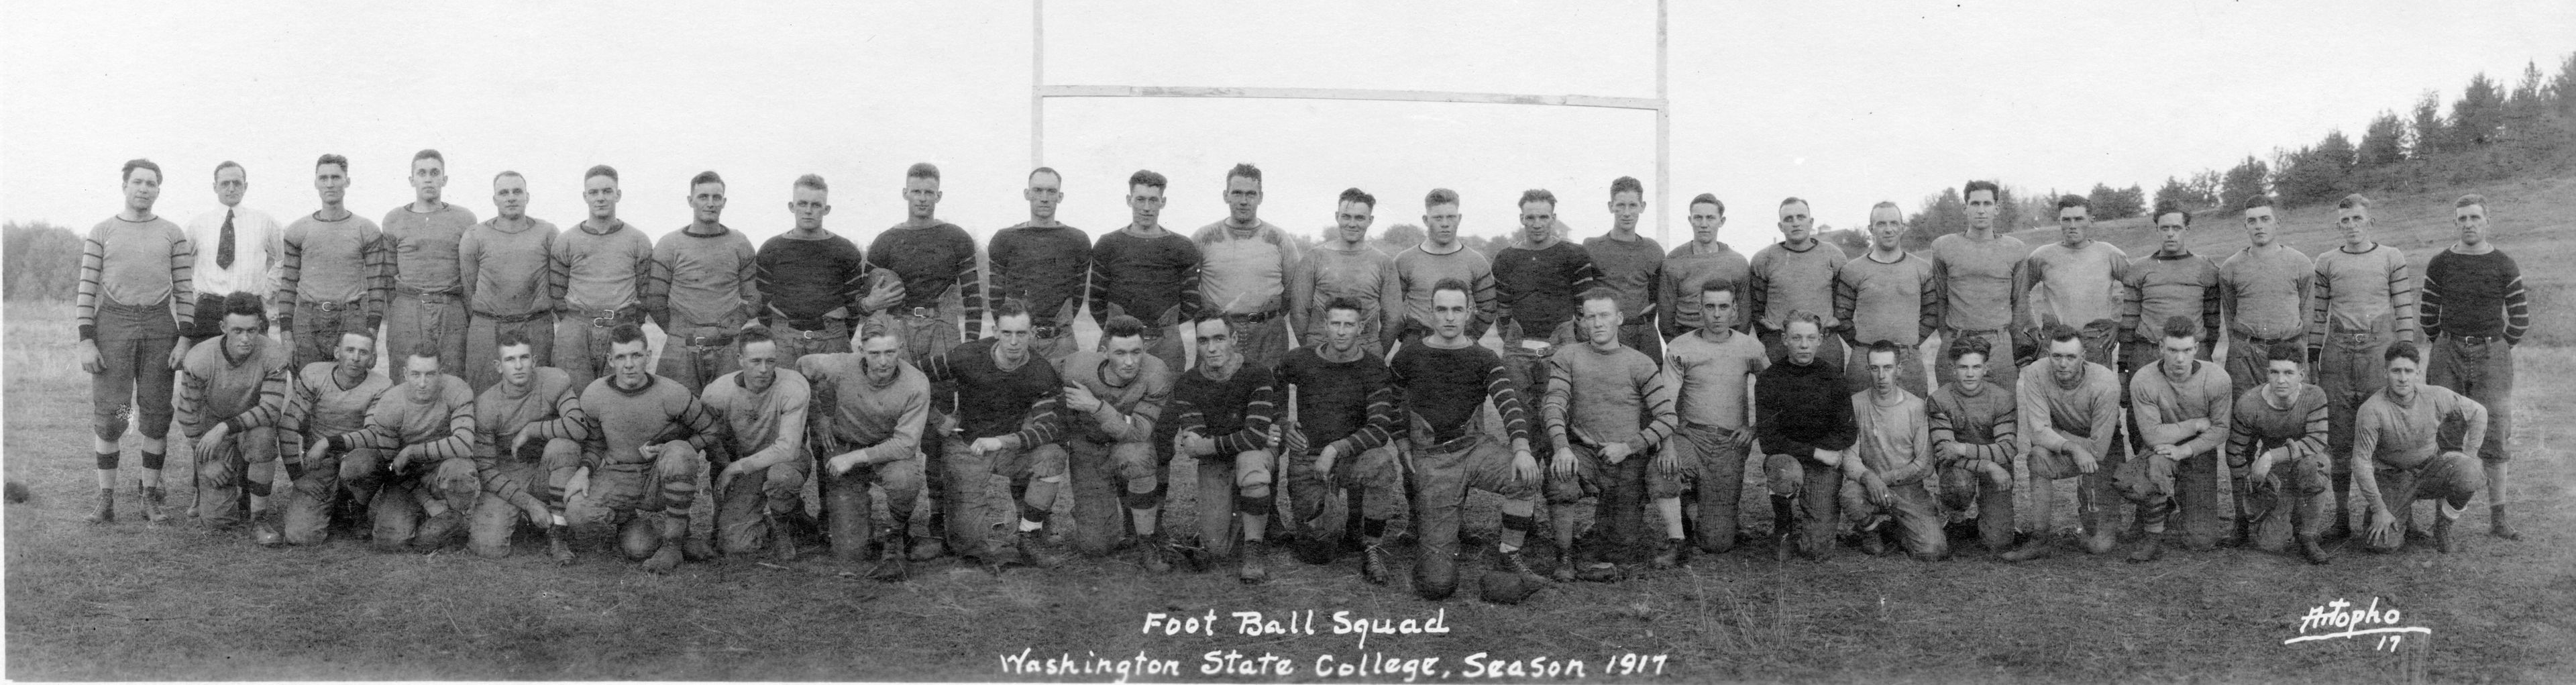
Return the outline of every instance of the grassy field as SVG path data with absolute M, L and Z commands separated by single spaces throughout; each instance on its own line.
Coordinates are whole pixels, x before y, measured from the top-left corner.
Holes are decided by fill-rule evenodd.
M 1119 680 L 1119 672 L 1006 673 L 1004 656 L 1176 660 L 1180 675 L 1137 675 L 1133 680 L 1405 681 L 1406 673 L 1318 674 L 1317 662 L 1391 667 L 1437 656 L 1432 677 L 1469 678 L 1471 654 L 1526 665 L 1583 661 L 1583 680 L 1874 682 L 2401 682 L 2412 668 L 2436 681 L 2537 682 L 2576 678 L 2576 478 L 2568 459 L 2576 428 L 2553 419 L 2576 413 L 2576 373 L 2567 272 L 2554 267 L 2576 251 L 2544 225 L 2576 208 L 2576 178 L 2489 188 L 2501 240 L 2532 276 L 2544 333 L 2521 353 L 2516 498 L 2525 539 L 2512 544 L 2472 533 L 2462 553 L 2345 554 L 2329 567 L 2253 551 L 2178 552 L 2145 567 L 2076 554 L 2010 567 L 1982 557 L 1927 564 L 1844 552 L 1828 562 L 1773 563 L 1764 543 L 1626 584 L 1559 586 L 1518 607 L 1474 601 L 1472 580 L 1448 602 L 1416 600 L 1402 581 L 1384 589 L 1360 582 L 1353 559 L 1315 568 L 1278 554 L 1270 584 L 1246 587 L 1220 572 L 1150 577 L 1126 559 L 1085 560 L 1052 572 L 1017 568 L 998 575 L 938 562 L 904 585 L 856 580 L 828 561 L 723 560 L 656 577 L 605 554 L 605 530 L 585 530 L 581 565 L 559 569 L 524 541 L 513 558 L 375 553 L 345 539 L 314 549 L 263 550 L 190 524 L 89 526 L 79 522 L 92 497 L 85 443 L 87 381 L 73 365 L 67 306 L 10 304 L 0 341 L 6 402 L 3 474 L 32 487 L 34 502 L 6 506 L 6 678 L 24 680 L 251 679 Z M 2312 606 L 2373 600 L 2432 632 L 2382 653 L 2370 637 L 2286 645 Z M 2382 238 L 2421 258 L 2447 242 L 2448 196 L 2381 199 Z M 1334 611 L 1370 618 L 1443 618 L 1446 634 L 1334 635 Z M 1317 634 L 1241 635 L 1230 612 L 1312 610 Z M 1208 652 L 1289 657 L 1286 675 L 1202 672 Z M 2310 253 L 2330 244 L 2330 211 L 2292 211 L 2287 239 Z M 1146 633 L 1149 613 L 1200 616 L 1218 615 L 1214 635 Z M 2196 238 L 2213 254 L 2242 243 L 2241 230 L 2207 219 Z M 2151 248 L 2142 230 L 2113 224 L 2105 232 L 2135 255 Z M 1614 672 L 1621 654 L 1662 655 L 1661 671 Z M 171 470 L 175 501 L 189 499 L 185 471 Z M 2485 507 L 2474 506 L 2462 529 L 2484 531 Z M 1489 505 L 1470 518 L 1471 528 L 1495 525 Z

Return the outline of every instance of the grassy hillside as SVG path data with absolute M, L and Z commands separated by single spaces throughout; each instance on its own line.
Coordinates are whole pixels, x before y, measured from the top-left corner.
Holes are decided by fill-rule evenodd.
M 2429 257 L 2457 241 L 2452 221 L 2454 200 L 2465 192 L 2487 195 L 2492 240 L 2520 264 L 2531 296 L 2534 328 L 2524 344 L 2557 347 L 2576 345 L 2576 287 L 2576 246 L 2569 238 L 2566 222 L 2576 215 L 2576 175 L 2492 182 L 2424 192 L 2372 196 L 2376 240 L 2403 250 L 2418 272 Z M 2331 204 L 2287 210 L 2277 239 L 2311 256 L 2342 244 Z M 2239 212 L 2211 212 L 2195 216 L 2190 241 L 2194 252 L 2221 260 L 2247 245 Z M 2149 218 L 2133 218 L 2095 224 L 2093 236 L 2117 245 L 2133 257 L 2153 253 L 2160 240 Z M 2053 225 L 2014 233 L 2034 246 L 2058 240 L 2058 230 Z

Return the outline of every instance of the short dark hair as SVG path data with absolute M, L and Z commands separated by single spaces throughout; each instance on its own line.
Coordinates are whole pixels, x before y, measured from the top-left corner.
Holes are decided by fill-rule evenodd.
M 1024 300 L 1014 297 L 1006 297 L 992 307 L 991 312 L 996 324 L 1002 318 L 1014 316 L 1031 317 L 1031 311 Z
M 1325 304 L 1324 311 L 1328 314 L 1333 311 L 1351 311 L 1365 316 L 1366 311 L 1358 299 L 1346 295 L 1332 298 Z
M 737 349 L 746 349 L 750 344 L 765 342 L 775 342 L 771 329 L 764 325 L 755 323 L 746 326 L 737 333 L 735 340 Z
M 407 353 L 407 358 L 426 358 L 444 365 L 438 342 L 434 340 L 422 340 L 411 346 Z
M 504 328 L 496 335 L 494 348 L 497 357 L 498 350 L 513 346 L 526 345 L 531 347 L 531 351 L 534 352 L 533 343 L 524 331 L 513 328 Z
M 1375 199 L 1372 195 L 1352 186 L 1340 193 L 1339 202 L 1344 203 L 1359 203 L 1374 208 Z
M 2271 344 L 2266 351 L 2266 362 L 2279 361 L 2290 361 L 2296 363 L 2303 363 L 2305 359 L 2303 346 L 2294 341 L 2284 340 Z
M 1982 336 L 1966 336 L 1948 345 L 1948 359 L 1954 363 L 1967 354 L 1977 354 L 1983 359 L 1991 359 L 1992 343 Z
M 2392 362 L 2401 358 L 2421 364 L 2422 358 L 2417 346 L 2413 342 L 2401 340 L 2390 344 L 2383 356 L 2383 362 Z
M 2470 193 L 2460 196 L 2455 202 L 2454 209 L 2472 206 L 2482 206 L 2487 203 L 2487 199 L 2481 194 L 2475 193 Z
M 1475 291 L 1464 280 L 1454 277 L 1445 277 L 1436 282 L 1432 290 L 1435 296 L 1440 291 L 1456 291 L 1466 295 L 1472 300 Z
M 421 160 L 426 159 L 438 161 L 443 169 L 445 162 L 443 155 L 438 151 L 434 149 L 423 149 L 416 152 L 411 161 L 416 163 Z
M 1446 188 L 1434 188 L 1425 195 L 1424 203 L 1426 208 L 1444 204 L 1459 204 L 1460 198 L 1456 191 Z
M 259 293 L 248 291 L 238 291 L 226 295 L 223 300 L 223 316 L 247 315 L 259 319 L 264 325 L 267 320 L 267 309 L 263 298 Z
M 1525 205 L 1534 202 L 1543 202 L 1553 207 L 1558 203 L 1556 196 L 1546 189 L 1530 189 L 1523 192 L 1516 205 Z
M 937 181 L 941 179 L 940 172 L 936 166 L 928 162 L 917 162 L 908 167 L 905 175 L 906 179 L 921 178 Z
M 1723 216 L 1726 210 L 1724 203 L 1720 200 L 1712 193 L 1700 193 L 1692 199 L 1688 206 L 1695 206 L 1699 204 L 1710 204 L 1716 206 L 1719 215 Z
M 1792 204 L 1804 205 L 1812 208 L 1812 204 L 1802 198 L 1795 196 L 1790 196 L 1785 198 L 1779 203 L 1778 207 L 1785 207 Z
M 824 178 L 818 174 L 808 173 L 800 176 L 796 179 L 792 187 L 810 188 L 815 190 L 828 192 L 828 186 Z
M 327 153 L 320 156 L 313 166 L 317 169 L 321 166 L 328 165 L 336 165 L 340 166 L 345 176 L 348 170 L 348 159 L 342 155 Z
M 635 323 L 621 323 L 610 330 L 609 337 L 610 345 L 640 342 L 645 342 L 645 335 L 641 326 Z
M 1038 166 L 1027 175 L 1026 179 L 1032 179 L 1037 175 L 1042 173 L 1056 176 L 1061 181 L 1063 177 L 1061 173 L 1052 167 L 1046 166 Z
M 2056 202 L 2056 208 L 2060 210 L 2071 208 L 2085 208 L 2089 214 L 2091 206 L 2089 199 L 2085 196 L 2073 194 L 2063 194 Z
M 1254 180 L 1257 184 L 1263 182 L 1262 171 L 1251 163 L 1238 163 L 1228 170 L 1226 177 L 1229 183 L 1233 178 L 1241 177 Z
M 2180 214 L 2183 219 L 2183 226 L 2188 229 L 2192 220 L 2192 214 L 2181 207 L 2176 203 L 2170 200 L 2166 200 L 2157 203 L 2149 215 L 2150 223 L 2159 219 L 2167 213 Z
M 717 172 L 712 170 L 707 170 L 696 174 L 691 180 L 689 186 L 693 190 L 695 186 L 712 183 L 725 186 L 725 182 Z
M 1642 200 L 1644 195 L 1642 183 L 1636 178 L 1629 176 L 1621 176 L 1612 181 L 1610 187 L 1610 194 L 1613 198 L 1621 192 L 1633 192 L 1638 194 Z
M 1167 180 L 1165 176 L 1155 171 L 1140 169 L 1132 174 L 1128 180 L 1128 185 L 1130 190 L 1138 186 L 1148 187 L 1158 189 L 1167 189 Z
M 1194 328 L 1198 334 L 1204 334 L 1206 325 L 1217 324 L 1225 326 L 1228 333 L 1235 332 L 1235 327 L 1229 317 L 1220 310 L 1214 309 L 1202 310 L 1200 315 L 1192 321 Z
M 213 175 L 219 178 L 222 171 L 227 168 L 241 169 L 246 177 L 246 169 L 236 161 L 226 160 L 221 162 L 214 168 Z
M 1900 345 L 1890 340 L 1882 339 L 1870 343 L 1865 354 L 1888 353 L 1901 362 L 1903 357 Z M 1863 361 L 1866 366 L 1868 359 L 1865 355 Z
M 621 180 L 617 171 L 609 165 L 599 164 L 591 167 L 584 173 L 583 180 L 586 184 L 587 178 L 604 176 L 609 178 L 614 182 Z
M 2080 333 L 2076 328 L 2060 323 L 2049 325 L 2044 331 L 2046 339 L 2052 344 L 2060 342 L 2077 341 L 2081 339 Z
M 1982 190 L 1989 192 L 1999 200 L 2001 195 L 1999 187 L 1993 180 L 1970 180 L 1964 185 L 1960 195 L 1963 203 L 1975 192 Z
M 138 169 L 150 170 L 156 174 L 156 180 L 165 176 L 159 165 L 145 158 L 138 158 L 125 162 L 121 171 L 120 183 L 130 179 L 132 173 Z
M 1124 314 L 1120 314 L 1109 318 L 1102 324 L 1102 341 L 1126 337 L 1136 337 L 1141 338 L 1145 329 L 1144 324 L 1134 316 Z
M 2371 204 L 2371 200 L 2361 193 L 2350 193 L 2337 201 L 2337 209 L 2367 209 Z
M 1708 293 L 1725 292 L 1732 296 L 1737 294 L 1737 287 L 1734 281 L 1722 278 L 1711 278 L 1704 282 L 1700 290 L 1703 300 Z
M 2273 200 L 2269 195 L 2258 193 L 2245 199 L 2241 204 L 2240 211 L 2249 211 L 2255 208 L 2266 208 L 2275 206 Z
M 2165 339 L 2173 339 L 2177 338 L 2199 340 L 2202 334 L 2198 322 L 2192 317 L 2184 315 L 2168 316 L 2161 324 L 2161 331 Z

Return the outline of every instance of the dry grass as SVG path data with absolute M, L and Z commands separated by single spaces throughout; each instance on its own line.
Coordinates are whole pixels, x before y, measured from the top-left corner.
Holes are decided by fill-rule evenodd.
M 1438 656 L 1453 669 L 1466 654 L 1585 660 L 1590 680 L 1645 680 L 1603 672 L 1607 659 L 1626 651 L 1670 655 L 1663 679 L 1687 681 L 2048 682 L 2091 681 L 2349 682 L 2397 680 L 2405 662 L 2357 640 L 2283 646 L 2307 608 L 2338 598 L 2382 597 L 2434 634 L 2423 666 L 2438 681 L 2561 681 L 2576 671 L 2576 545 L 2576 473 L 2568 465 L 2576 391 L 2560 380 L 2576 373 L 2576 349 L 2524 349 L 2516 449 L 2521 543 L 2470 535 L 2463 553 L 2347 554 L 2327 568 L 2251 551 L 2179 552 L 2145 567 L 2075 553 L 2012 568 L 1983 558 L 1928 564 L 1844 552 L 1828 562 L 1772 563 L 1764 543 L 1626 584 L 1557 587 L 1516 608 L 1475 602 L 1473 582 L 1440 604 L 1360 582 L 1353 559 L 1318 568 L 1277 555 L 1271 584 L 1242 587 L 1226 572 L 1149 577 L 1124 559 L 1082 561 L 1053 573 L 1016 569 L 997 576 L 940 562 L 901 586 L 847 579 L 828 561 L 695 563 L 670 576 L 651 576 L 600 552 L 604 531 L 588 531 L 581 565 L 557 569 L 528 542 L 509 560 L 374 553 L 346 540 L 311 549 L 263 550 L 194 526 L 81 525 L 90 487 L 84 444 L 87 381 L 72 369 L 67 307 L 11 304 L 5 328 L 5 475 L 33 487 L 35 503 L 7 506 L 6 677 L 13 679 L 553 679 L 1018 680 L 998 667 L 1003 653 L 1129 656 L 1140 651 L 1183 662 L 1185 680 L 1218 679 L 1196 670 L 1202 652 L 1233 649 L 1296 657 L 1295 681 L 1315 680 L 1315 657 L 1356 658 L 1353 639 L 1329 634 L 1332 611 L 1407 619 L 1446 609 L 1450 635 L 1372 636 L 1367 649 L 1399 657 Z M 2528 184 L 2496 205 L 2502 234 L 2543 291 L 2566 295 L 2568 279 L 2548 261 L 2570 249 L 2534 228 L 2576 193 L 2567 180 Z M 1235 636 L 1229 620 L 1215 637 L 1141 635 L 1146 612 L 1277 611 L 1319 609 L 1327 635 Z M 2387 240 L 2422 256 L 2437 240 L 2428 198 L 2382 201 Z M 2316 248 L 2322 211 L 2293 212 L 2292 244 Z M 2544 326 L 2566 335 L 2566 307 L 2542 306 Z M 1492 528 L 1491 500 L 1479 498 L 1470 526 Z M 2214 228 L 2199 233 L 2214 245 L 2241 238 Z M 2477 506 L 2462 527 L 2482 532 L 2486 513 Z M 175 499 L 187 500 L 186 477 L 174 470 Z M 1186 498 L 1170 524 L 1188 530 Z M 1111 680 L 1108 674 L 1047 679 Z

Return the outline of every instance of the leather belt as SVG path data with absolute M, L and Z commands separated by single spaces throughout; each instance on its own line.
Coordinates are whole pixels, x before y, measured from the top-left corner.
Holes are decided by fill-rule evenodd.
M 2484 335 L 2455 335 L 2445 333 L 2444 337 L 2450 338 L 2461 343 L 2480 345 L 2505 341 L 2504 336 Z
M 533 311 L 514 315 L 501 315 L 469 310 L 474 316 L 504 324 L 528 322 L 552 313 L 544 310 Z
M 317 311 L 328 313 L 334 313 L 358 309 L 361 305 L 358 301 L 342 302 L 325 302 L 305 301 L 299 303 L 299 306 L 310 307 Z
M 613 309 L 566 308 L 558 311 L 567 318 L 576 319 L 588 319 L 590 326 L 604 328 L 627 322 L 637 313 L 637 307 L 630 306 Z
M 1267 310 L 1262 312 L 1244 313 L 1229 313 L 1224 316 L 1230 321 L 1255 324 L 1263 323 L 1273 318 L 1280 316 L 1282 312 L 1278 310 Z

